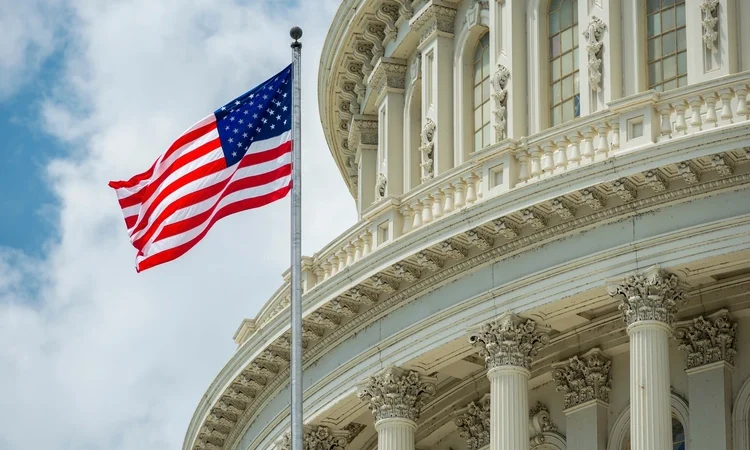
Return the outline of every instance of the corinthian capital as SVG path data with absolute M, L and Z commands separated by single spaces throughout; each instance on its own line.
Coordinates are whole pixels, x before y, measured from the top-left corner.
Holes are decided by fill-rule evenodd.
M 488 369 L 508 365 L 530 369 L 533 358 L 543 346 L 549 342 L 549 328 L 539 325 L 532 320 L 524 320 L 511 313 L 505 313 L 494 321 L 483 325 L 472 331 L 469 337 L 469 342 L 479 348 L 480 355 L 484 358 Z
M 340 431 L 332 430 L 324 426 L 318 426 L 316 427 L 305 427 L 303 438 L 303 450 L 343 450 L 350 441 L 350 433 L 345 431 Z M 277 450 L 287 450 L 291 449 L 291 441 L 290 436 L 287 432 L 283 437 L 276 445 Z
M 619 298 L 621 302 L 619 308 L 628 326 L 641 321 L 659 321 L 671 326 L 674 321 L 677 310 L 685 301 L 684 293 L 680 285 L 678 277 L 657 267 L 653 267 L 645 272 L 624 279 L 606 286 L 611 297 Z
M 575 356 L 564 362 L 553 364 L 552 369 L 552 375 L 557 385 L 557 390 L 565 394 L 565 408 L 567 409 L 592 400 L 598 400 L 608 404 L 611 389 L 610 384 L 610 375 L 611 361 L 596 347 L 580 357 Z
M 398 418 L 406 419 L 416 422 L 420 415 L 422 407 L 435 394 L 435 378 L 421 375 L 415 371 L 407 371 L 397 367 L 389 367 L 378 375 L 371 377 L 360 386 L 359 398 L 368 402 L 368 406 L 375 418 L 376 422 L 383 419 Z
M 721 310 L 706 317 L 701 316 L 694 319 L 676 324 L 675 336 L 679 342 L 678 348 L 687 353 L 687 370 L 720 361 L 733 365 L 736 354 L 736 345 L 737 323 L 732 322 L 727 310 Z
M 459 431 L 459 436 L 466 440 L 468 450 L 477 450 L 490 444 L 490 397 L 488 393 L 477 402 L 471 402 L 466 407 L 459 411 L 459 415 L 453 420 Z

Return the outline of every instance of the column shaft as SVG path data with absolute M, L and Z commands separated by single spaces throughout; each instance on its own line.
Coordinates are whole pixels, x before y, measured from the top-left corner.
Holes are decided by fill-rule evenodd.
M 490 415 L 490 450 L 514 450 L 525 449 L 529 447 L 528 386 L 530 375 L 528 370 L 514 366 L 501 366 L 488 370 L 488 376 L 490 383 L 491 402 Z
M 628 326 L 628 332 L 630 339 L 630 364 L 631 450 L 667 450 L 672 448 L 671 433 L 671 409 L 669 371 L 669 352 L 668 341 L 671 331 L 668 325 L 659 321 L 641 321 Z
M 375 426 L 378 433 L 378 450 L 415 450 L 414 434 L 416 429 L 416 425 L 413 421 L 406 419 L 384 419 L 377 422 Z

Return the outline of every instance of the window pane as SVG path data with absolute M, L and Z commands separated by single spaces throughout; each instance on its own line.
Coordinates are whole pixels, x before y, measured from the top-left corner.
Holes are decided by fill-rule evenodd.
M 666 91 L 673 89 L 677 87 L 677 80 L 675 79 L 671 79 L 673 80 L 668 81 L 663 84 L 663 88 L 665 92 Z
M 579 52 L 575 51 L 571 54 L 573 54 L 573 70 L 576 71 L 577 71 L 579 67 L 578 62 L 578 53 Z
M 666 31 L 671 30 L 675 28 L 675 24 L 674 9 L 670 7 L 669 9 L 663 10 L 661 14 L 662 18 L 662 30 Z
M 686 86 L 687 84 L 687 76 L 683 76 L 679 78 L 678 82 L 678 86 Z
M 678 30 L 677 30 L 676 34 L 677 46 L 678 51 L 686 50 L 686 28 L 682 28 Z
M 549 20 L 549 35 L 553 35 L 558 33 L 560 31 L 559 20 L 559 15 L 560 15 L 559 11 L 555 11 L 555 12 L 550 13 L 548 20 Z
M 489 50 L 488 48 L 485 48 L 485 52 L 484 50 L 482 58 L 483 73 L 484 77 L 489 77 L 490 73 Z
M 551 62 L 551 81 L 554 81 L 560 78 L 560 68 L 561 62 L 559 58 L 555 59 Z
M 578 25 L 575 25 L 572 30 L 573 36 L 573 46 L 576 47 L 578 46 Z
M 567 121 L 573 119 L 574 117 L 573 99 L 571 99 L 563 103 L 562 115 L 563 113 L 563 121 Z
M 474 100 L 473 105 L 478 105 L 482 103 L 481 91 L 482 89 L 481 85 L 479 85 L 474 88 Z
M 675 0 L 662 0 L 662 8 L 664 8 L 672 6 L 675 2 Z
M 480 129 L 482 125 L 482 108 L 478 108 L 474 110 L 474 129 L 475 131 Z
M 562 53 L 561 48 L 561 37 L 559 34 L 554 36 L 550 39 L 551 54 L 550 56 L 551 58 L 555 58 L 557 57 Z
M 474 133 L 474 147 L 475 151 L 481 150 L 483 148 L 482 143 L 482 134 L 481 130 Z
M 489 98 L 489 90 L 490 86 L 489 79 L 488 79 L 482 83 L 482 99 L 483 101 Z
M 488 125 L 483 128 L 483 147 L 490 145 L 490 138 L 491 140 L 490 131 L 491 127 Z
M 686 24 L 685 13 L 685 7 L 684 3 L 679 5 L 675 8 L 676 14 L 676 24 L 678 27 L 687 25 Z
M 563 29 L 570 27 L 573 23 L 573 17 L 572 2 L 569 0 L 564 0 L 562 4 L 560 19 L 560 28 Z
M 686 60 L 687 54 L 686 52 L 682 52 L 677 55 L 678 75 L 683 75 L 687 74 L 687 62 Z
M 577 1 L 573 1 L 572 4 L 573 24 L 577 24 L 578 22 L 578 16 L 577 9 L 578 11 L 577 5 Z
M 648 40 L 648 61 L 652 61 L 660 58 L 662 54 L 661 49 L 661 37 L 656 37 Z
M 551 0 L 550 2 L 549 11 L 551 11 L 555 10 L 559 8 L 561 3 L 561 0 Z
M 662 78 L 661 67 L 661 60 L 653 63 L 649 64 L 649 85 L 651 86 L 657 83 L 661 82 Z
M 576 72 L 573 77 L 574 79 L 574 91 L 576 94 L 580 93 L 580 85 L 579 74 L 580 73 Z
M 648 36 L 653 36 L 661 33 L 661 18 L 659 13 L 648 16 L 647 20 Z
M 676 52 L 676 33 L 673 31 L 663 35 L 662 40 L 662 55 L 669 55 Z
M 476 85 L 481 82 L 482 78 L 482 75 L 481 64 L 475 63 L 474 66 L 474 85 Z
M 676 56 L 671 56 L 663 59 L 663 79 L 669 79 L 674 77 L 677 75 L 676 60 Z
M 552 104 L 555 104 L 560 103 L 561 99 L 562 99 L 561 94 L 561 81 L 560 83 L 559 81 L 552 85 Z
M 556 125 L 562 123 L 562 113 L 561 106 L 557 106 L 552 109 L 552 116 L 551 125 Z
M 647 5 L 647 12 L 650 13 L 657 11 L 660 9 L 660 0 L 648 0 Z
M 576 96 L 574 98 L 574 115 L 575 117 L 579 117 L 580 115 L 580 95 L 576 94 Z
M 490 121 L 490 101 L 486 101 L 482 107 L 483 117 L 482 123 L 487 125 Z
M 571 50 L 573 46 L 572 32 L 572 28 L 570 28 L 561 33 L 561 40 L 562 52 L 566 52 Z
M 574 92 L 573 91 L 573 77 L 571 76 L 567 76 L 569 77 L 564 78 L 562 82 L 562 97 L 563 99 L 567 99 L 573 96 Z
M 563 76 L 571 73 L 573 69 L 573 63 L 572 61 L 573 57 L 573 53 L 569 52 L 562 57 L 562 74 Z

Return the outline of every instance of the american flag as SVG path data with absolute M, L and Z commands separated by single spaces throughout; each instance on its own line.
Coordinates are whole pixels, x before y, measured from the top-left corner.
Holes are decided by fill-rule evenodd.
M 259 207 L 285 197 L 291 188 L 292 65 L 278 74 L 224 106 L 194 125 L 177 138 L 149 169 L 125 181 L 111 181 L 109 186 L 115 189 L 132 244 L 137 249 L 136 268 L 138 272 L 172 260 L 184 254 L 199 242 L 219 219 L 238 212 Z

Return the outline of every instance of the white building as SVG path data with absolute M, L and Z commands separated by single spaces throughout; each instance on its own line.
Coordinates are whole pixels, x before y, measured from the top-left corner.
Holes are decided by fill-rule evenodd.
M 358 206 L 360 222 L 304 262 L 305 414 L 307 449 L 554 450 L 749 450 L 750 444 L 750 122 L 747 101 L 750 80 L 750 0 L 343 0 L 329 32 L 320 66 L 318 96 L 323 125 L 331 152 Z M 183 450 L 249 450 L 285 447 L 289 425 L 289 285 L 286 281 L 254 320 L 245 320 L 235 336 L 239 348 L 203 396 L 187 432 Z

